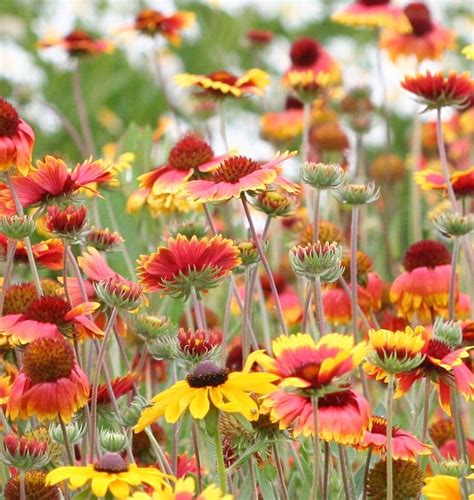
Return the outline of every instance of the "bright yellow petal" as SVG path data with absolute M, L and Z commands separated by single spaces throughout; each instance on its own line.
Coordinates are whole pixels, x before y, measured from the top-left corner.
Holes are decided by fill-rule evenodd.
M 92 467 L 73 467 L 67 466 L 65 467 L 60 467 L 48 473 L 46 480 L 46 485 L 54 485 L 60 482 L 70 478 L 79 479 L 79 478 L 83 479 L 83 485 L 91 476 Z
M 189 408 L 192 416 L 197 419 L 201 419 L 206 416 L 210 408 L 210 404 L 208 394 L 209 388 L 207 387 L 202 388 L 194 389 L 194 397 L 191 402 Z
M 116 498 L 120 499 L 124 499 L 128 498 L 130 491 L 130 489 L 129 485 L 125 482 L 121 480 L 116 480 L 112 482 L 111 482 L 109 486 L 109 488 L 111 492 Z
M 105 473 L 105 475 L 98 475 L 92 478 L 91 487 L 92 491 L 96 496 L 101 497 L 105 496 L 110 484 L 117 478 L 116 474 Z

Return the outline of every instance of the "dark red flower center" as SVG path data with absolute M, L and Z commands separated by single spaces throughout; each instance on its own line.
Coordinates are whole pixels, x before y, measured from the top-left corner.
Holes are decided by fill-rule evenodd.
M 65 323 L 65 316 L 70 310 L 69 306 L 65 300 L 59 297 L 49 296 L 43 296 L 34 300 L 33 300 L 28 308 L 24 313 L 27 319 L 34 320 L 43 323 L 50 323 L 58 325 Z
M 215 387 L 223 384 L 227 381 L 229 372 L 227 369 L 221 368 L 212 361 L 204 361 L 198 365 L 194 371 L 186 377 L 186 379 L 191 388 L 201 388 L 210 386 Z
M 205 163 L 209 162 L 214 157 L 214 153 L 210 145 L 196 134 L 190 133 L 176 143 L 176 145 L 171 149 L 168 160 L 170 166 L 176 169 L 183 170 L 194 169 Z
M 17 131 L 20 121 L 19 115 L 15 109 L 12 105 L 2 98 L 0 98 L 0 137 L 2 136 L 13 137 Z
M 319 398 L 318 399 L 318 408 L 329 407 L 343 407 L 350 403 L 354 400 L 354 396 L 352 394 L 349 390 L 342 391 L 333 393 L 325 395 Z
M 433 25 L 430 12 L 427 6 L 422 2 L 414 2 L 407 5 L 404 9 L 405 14 L 407 17 L 412 27 L 412 31 L 413 35 L 420 37 L 428 33 L 433 29 Z
M 371 422 L 371 429 L 369 433 L 386 435 L 387 433 L 387 422 L 386 418 L 377 416 L 373 416 Z M 392 437 L 395 437 L 397 432 L 399 428 L 394 426 L 392 429 Z
M 298 368 L 295 372 L 295 376 L 307 381 L 315 387 L 317 384 L 317 379 L 319 374 L 320 368 L 320 363 L 310 362 Z
M 124 459 L 117 453 L 105 453 L 98 462 L 94 465 L 94 469 L 99 472 L 115 473 L 126 472 L 128 471 L 128 466 Z
M 212 80 L 224 83 L 231 85 L 235 85 L 238 79 L 236 76 L 229 72 L 225 71 L 219 71 L 208 74 L 207 77 Z
M 451 260 L 451 256 L 447 248 L 442 243 L 432 240 L 423 240 L 412 245 L 405 254 L 403 261 L 403 265 L 406 271 L 410 272 L 418 268 L 423 267 L 434 268 L 438 266 L 450 264 Z
M 214 183 L 225 182 L 234 184 L 244 177 L 260 169 L 259 164 L 255 161 L 243 156 L 235 156 L 225 160 L 219 165 L 218 169 L 212 172 L 211 178 Z
M 68 35 L 64 38 L 65 41 L 73 46 L 76 44 L 80 45 L 84 43 L 88 43 L 93 42 L 92 38 L 89 34 L 84 31 L 80 30 L 74 30 Z
M 370 6 L 385 5 L 389 4 L 391 0 L 358 0 L 358 3 L 366 6 Z
M 296 98 L 292 96 L 287 96 L 285 103 L 285 108 L 286 110 L 291 109 L 303 109 L 304 106 L 302 102 Z
M 431 357 L 440 360 L 452 352 L 451 348 L 445 343 L 438 339 L 430 339 L 428 343 L 426 354 Z
M 23 370 L 28 377 L 34 384 L 45 382 L 54 382 L 62 378 L 68 378 L 74 366 L 75 360 L 74 352 L 69 343 L 61 339 L 55 339 L 43 338 L 34 341 L 26 348 L 23 359 Z
M 312 66 L 317 60 L 320 54 L 320 47 L 318 43 L 314 40 L 308 37 L 303 37 L 293 43 L 291 47 L 290 54 L 290 59 L 294 65 L 303 67 L 308 66 Z

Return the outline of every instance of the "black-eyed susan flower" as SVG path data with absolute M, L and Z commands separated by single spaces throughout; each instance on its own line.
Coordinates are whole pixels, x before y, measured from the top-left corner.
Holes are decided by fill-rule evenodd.
M 420 492 L 429 500 L 462 500 L 461 486 L 459 478 L 447 475 L 438 474 L 425 479 L 425 485 Z
M 216 98 L 233 97 L 238 98 L 250 95 L 263 95 L 265 89 L 268 85 L 270 80 L 268 74 L 260 69 L 255 68 L 249 70 L 239 77 L 227 71 L 218 71 L 205 75 L 179 74 L 175 76 L 175 81 L 178 86 L 183 87 L 195 87 L 199 92 Z
M 144 410 L 138 423 L 135 427 L 135 432 L 139 432 L 163 415 L 168 423 L 175 423 L 187 409 L 195 419 L 204 419 L 212 407 L 224 412 L 241 413 L 249 420 L 254 420 L 258 418 L 258 407 L 251 394 L 263 395 L 273 392 L 277 387 L 272 383 L 279 378 L 276 374 L 249 371 L 258 356 L 262 355 L 262 351 L 254 351 L 247 359 L 242 371 L 229 373 L 228 369 L 222 368 L 211 361 L 201 362 L 185 379 L 178 382 L 152 399 L 152 406 Z
M 414 55 L 419 62 L 428 59 L 435 60 L 440 58 L 446 50 L 455 48 L 455 35 L 453 31 L 446 29 L 432 20 L 430 11 L 427 5 L 423 2 L 410 2 L 403 10 L 412 28 L 411 33 L 400 33 L 394 30 L 387 30 L 382 32 L 380 42 L 381 47 L 387 51 L 391 59 L 395 61 L 400 57 Z
M 232 241 L 224 238 L 220 235 L 215 236 L 210 239 L 206 238 L 199 239 L 194 236 L 190 239 L 180 233 L 175 239 L 169 238 L 167 245 L 159 247 L 156 253 L 141 256 L 137 270 L 140 282 L 145 292 L 159 292 L 175 297 L 189 297 L 192 288 L 198 293 L 204 293 L 215 286 L 236 267 L 240 264 L 239 251 Z
M 70 489 L 75 490 L 84 486 L 90 482 L 90 487 L 93 494 L 98 497 L 105 497 L 109 491 L 115 499 L 127 499 L 134 488 L 146 485 L 158 490 L 162 488 L 166 476 L 155 467 L 140 467 L 135 464 L 128 464 L 118 453 L 105 453 L 95 465 L 58 467 L 47 474 L 46 485 L 55 485 L 67 480 Z

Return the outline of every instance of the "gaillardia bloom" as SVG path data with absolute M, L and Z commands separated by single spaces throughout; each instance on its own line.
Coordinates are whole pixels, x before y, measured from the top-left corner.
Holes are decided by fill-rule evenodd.
M 446 29 L 432 21 L 429 9 L 425 3 L 421 2 L 411 2 L 404 8 L 404 12 L 408 19 L 412 28 L 412 32 L 402 34 L 396 31 L 388 30 L 382 32 L 380 42 L 381 47 L 386 50 L 393 61 L 397 60 L 400 56 L 406 56 L 415 55 L 419 62 L 428 59 L 435 60 L 440 58 L 446 50 L 454 48 L 455 42 L 455 34 L 450 30 Z
M 23 358 L 23 365 L 13 384 L 10 398 L 7 404 L 7 413 L 12 420 L 19 418 L 23 420 L 35 415 L 39 420 L 52 420 L 60 416 L 65 423 L 70 421 L 74 413 L 85 405 L 88 399 L 90 388 L 87 377 L 77 363 L 75 358 L 74 351 L 69 342 L 63 339 L 42 338 L 29 344 L 25 350 Z
M 21 119 L 13 106 L 1 97 L 0 99 L 0 171 L 5 171 L 9 169 L 15 170 L 16 169 L 24 175 L 28 174 L 31 164 L 32 151 L 35 138 L 33 130 L 26 122 Z
M 392 427 L 392 455 L 394 460 L 406 460 L 416 462 L 417 456 L 424 455 L 431 455 L 431 449 L 432 447 L 419 441 L 413 434 L 397 427 Z M 357 445 L 357 448 L 364 449 L 370 449 L 373 453 L 384 455 L 386 454 L 387 422 L 386 418 L 377 416 L 373 416 L 370 422 L 369 428 Z
M 249 420 L 255 420 L 259 417 L 258 406 L 254 399 L 250 396 L 252 393 L 260 395 L 268 394 L 277 389 L 273 383 L 279 377 L 271 373 L 255 372 L 249 372 L 256 359 L 264 351 L 254 351 L 247 359 L 242 371 L 229 372 L 227 368 L 222 368 L 211 361 L 202 361 L 187 377 L 155 396 L 152 400 L 152 406 L 144 410 L 135 428 L 135 432 L 139 432 L 163 415 L 168 423 L 175 423 L 188 408 L 193 418 L 202 420 L 208 413 L 212 406 L 224 412 L 241 413 Z
M 395 279 L 390 289 L 390 301 L 396 305 L 398 315 L 411 321 L 416 317 L 418 321 L 424 324 L 431 323 L 436 317 L 446 315 L 448 308 L 450 271 L 451 273 L 451 256 L 447 248 L 442 243 L 431 240 L 423 240 L 412 245 L 407 251 L 403 260 L 405 272 Z
M 437 475 L 425 478 L 425 485 L 422 489 L 421 492 L 426 499 L 431 500 L 462 500 L 463 496 L 462 497 L 460 480 L 456 477 L 438 474 Z
M 51 238 L 39 242 L 32 245 L 32 249 L 36 264 L 39 267 L 44 267 L 56 271 L 61 270 L 63 266 L 64 252 L 64 246 L 62 240 L 55 238 Z M 16 244 L 16 249 L 14 257 L 15 262 L 28 264 L 28 258 L 24 241 L 18 241 Z M 3 233 L 0 233 L 0 255 L 5 254 L 7 249 L 7 239 Z
M 129 498 L 131 488 L 139 487 L 143 484 L 159 490 L 163 486 L 166 476 L 155 467 L 140 467 L 135 464 L 127 464 L 123 458 L 117 453 L 105 453 L 95 465 L 79 466 L 66 466 L 57 468 L 48 473 L 46 483 L 50 485 L 54 485 L 66 480 L 70 489 L 74 490 L 82 487 L 89 483 L 93 494 L 97 497 L 106 497 L 108 490 L 116 499 L 125 499 Z
M 455 194 L 460 197 L 469 196 L 474 196 L 474 165 L 470 168 L 465 170 L 456 170 L 451 173 L 450 178 L 453 189 Z M 442 172 L 430 168 L 426 168 L 414 174 L 414 178 L 416 182 L 421 188 L 423 190 L 439 190 L 446 191 L 447 187 L 445 178 Z
M 115 46 L 109 41 L 101 39 L 95 39 L 88 33 L 82 30 L 75 30 L 62 38 L 54 36 L 48 36 L 38 42 L 38 48 L 47 48 L 57 46 L 61 47 L 67 51 L 70 56 L 77 57 L 88 55 L 94 55 L 102 53 L 111 53 Z
M 261 164 L 256 161 L 244 156 L 236 156 L 225 159 L 204 179 L 189 181 L 182 187 L 182 196 L 199 202 L 216 201 L 224 201 L 234 198 L 238 198 L 244 193 L 255 193 L 267 190 L 271 185 L 275 185 L 288 192 L 293 193 L 299 193 L 299 186 L 283 177 L 277 165 L 296 154 L 287 152 L 283 154 L 277 154 L 271 161 Z
M 401 33 L 408 33 L 412 30 L 411 25 L 404 12 L 400 9 L 391 4 L 391 0 L 356 0 L 355 2 L 344 7 L 332 15 L 332 20 L 347 25 L 356 27 L 381 28 L 393 29 Z
M 167 245 L 159 247 L 156 253 L 141 256 L 138 262 L 137 274 L 145 292 L 159 292 L 175 297 L 189 297 L 193 288 L 198 294 L 204 292 L 216 286 L 220 280 L 229 274 L 231 270 L 240 265 L 239 251 L 232 241 L 224 238 L 220 235 L 215 236 L 210 239 L 204 237 L 200 239 L 194 236 L 190 239 L 179 233 L 175 239 L 169 238 Z
M 196 134 L 189 133 L 177 143 L 170 151 L 167 164 L 159 167 L 139 177 L 139 186 L 143 189 L 149 189 L 152 194 L 158 195 L 178 192 L 183 183 L 200 172 L 208 172 L 216 168 L 219 163 L 229 156 L 228 154 L 216 156 L 208 143 Z
M 196 87 L 200 92 L 216 98 L 221 98 L 230 96 L 238 98 L 250 95 L 263 95 L 265 89 L 269 83 L 269 77 L 267 73 L 259 69 L 254 68 L 248 71 L 239 77 L 227 71 L 218 71 L 205 75 L 179 74 L 175 76 L 175 81 L 178 86 L 183 87 Z
M 442 72 L 431 73 L 427 70 L 424 74 L 418 73 L 413 76 L 406 76 L 401 83 L 402 87 L 416 96 L 421 104 L 425 105 L 427 109 L 435 109 L 447 106 L 451 106 L 459 108 L 463 108 L 467 106 L 472 98 L 474 93 L 474 80 L 472 80 L 468 71 L 460 74 L 452 70 L 446 77 Z
M 187 11 L 178 11 L 170 15 L 166 15 L 159 11 L 152 9 L 143 9 L 136 16 L 133 28 L 141 33 L 152 37 L 157 35 L 161 35 L 174 45 L 178 45 L 181 41 L 181 31 L 192 26 L 195 21 L 195 14 Z

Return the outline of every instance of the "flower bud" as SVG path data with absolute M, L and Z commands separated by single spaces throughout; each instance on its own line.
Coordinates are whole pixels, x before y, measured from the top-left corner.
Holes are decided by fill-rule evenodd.
M 86 426 L 81 424 L 77 422 L 71 422 L 65 425 L 66 432 L 69 443 L 72 445 L 76 444 L 85 434 L 87 429 Z M 56 443 L 64 445 L 64 438 L 62 430 L 60 425 L 51 424 L 49 428 L 49 433 L 52 440 Z
M 14 434 L 6 434 L 3 439 L 3 449 L 0 455 L 4 463 L 15 467 L 21 470 L 25 471 L 42 468 L 48 463 L 50 458 L 46 442 L 39 441 L 32 438 L 20 437 Z
M 239 256 L 241 260 L 241 267 L 250 266 L 260 261 L 260 256 L 257 248 L 254 242 L 250 241 L 243 241 L 239 243 L 238 242 L 237 247 L 239 251 Z
M 17 240 L 21 240 L 32 235 L 35 231 L 36 227 L 36 223 L 32 216 L 24 215 L 23 216 L 17 215 L 10 215 L 6 216 L 0 217 L 0 232 L 5 234 L 9 238 Z
M 348 184 L 341 186 L 338 190 L 334 192 L 334 195 L 341 203 L 351 205 L 362 205 L 371 203 L 377 200 L 380 195 L 380 189 L 376 187 L 372 181 L 367 184 Z
M 115 250 L 122 245 L 124 241 L 118 232 L 111 232 L 108 228 L 104 229 L 92 227 L 86 235 L 86 239 L 87 245 L 95 248 L 99 251 L 105 251 L 103 252 L 111 251 Z
M 371 178 L 380 183 L 388 184 L 389 185 L 395 182 L 401 181 L 405 177 L 406 169 L 403 161 L 399 155 L 386 153 L 376 157 L 369 166 L 369 173 Z
M 194 235 L 198 238 L 202 238 L 208 235 L 208 230 L 207 226 L 205 222 L 194 217 L 193 219 L 175 224 L 170 228 L 170 237 L 176 238 L 178 234 L 183 234 L 190 240 Z
M 146 343 L 146 347 L 148 351 L 152 357 L 158 360 L 173 360 L 177 358 L 177 338 L 173 335 L 169 335 L 165 334 L 155 338 Z
M 219 348 L 222 340 L 220 332 L 216 331 L 194 330 L 180 328 L 178 332 L 178 355 L 191 362 L 202 361 L 212 359 L 219 354 Z
M 111 307 L 121 310 L 133 310 L 139 307 L 142 303 L 144 299 L 143 291 L 140 285 L 134 282 L 118 277 L 113 277 L 94 284 L 94 288 L 100 300 Z
M 64 238 L 73 239 L 80 239 L 87 228 L 87 207 L 84 205 L 78 206 L 70 205 L 63 209 L 60 209 L 56 206 L 49 206 L 46 218 L 46 224 L 48 231 Z
M 142 396 L 135 396 L 130 403 L 121 409 L 121 424 L 126 427 L 134 427 L 137 423 L 139 419 L 144 408 L 148 406 L 147 400 Z
M 474 215 L 470 213 L 466 215 L 463 215 L 455 213 L 442 213 L 435 218 L 433 222 L 437 230 L 443 235 L 449 237 L 459 237 L 468 234 L 474 230 Z
M 101 447 L 107 452 L 118 453 L 125 449 L 129 442 L 127 436 L 120 432 L 116 432 L 108 429 L 99 429 L 99 443 Z
M 323 282 L 332 282 L 337 280 L 345 270 L 341 265 L 341 261 L 344 249 L 335 242 L 322 244 L 318 241 L 317 243 L 310 243 L 305 246 L 297 245 L 290 249 L 289 254 L 290 263 L 294 272 L 298 275 L 303 276 L 310 280 L 314 280 L 318 275 Z
M 293 196 L 283 191 L 263 191 L 256 196 L 252 201 L 252 205 L 258 210 L 266 214 L 270 217 L 285 217 L 293 213 L 297 205 L 297 199 Z
M 452 321 L 445 321 L 439 316 L 435 321 L 433 328 L 433 337 L 439 340 L 453 348 L 459 346 L 462 342 L 463 336 L 462 332 L 462 328 L 460 324 Z
M 439 462 L 433 461 L 431 465 L 432 465 L 433 471 L 436 475 L 445 475 L 460 478 L 464 476 L 469 472 L 469 468 L 466 463 L 461 460 L 445 460 L 447 461 Z
M 170 321 L 168 317 L 164 316 L 159 317 L 151 315 L 140 314 L 133 319 L 133 327 L 136 334 L 146 342 L 169 332 L 171 327 Z
M 301 169 L 301 178 L 303 182 L 315 188 L 323 190 L 330 189 L 336 189 L 340 187 L 345 180 L 345 173 L 343 169 L 337 165 L 332 165 L 323 163 L 305 162 Z

